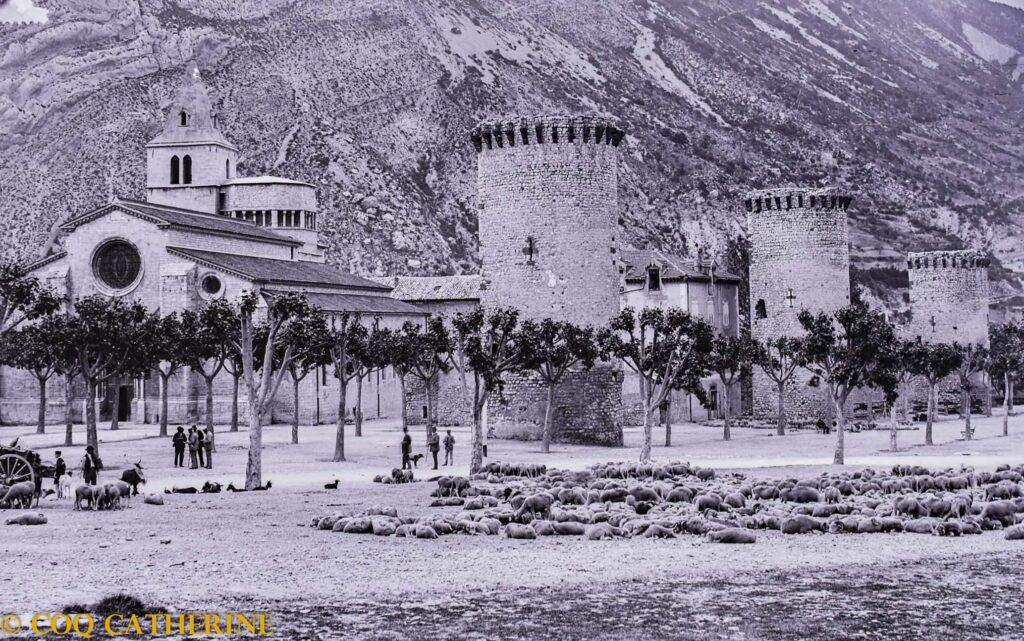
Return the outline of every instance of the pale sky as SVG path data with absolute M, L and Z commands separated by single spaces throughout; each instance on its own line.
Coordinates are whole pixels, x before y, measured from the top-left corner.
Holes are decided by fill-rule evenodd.
M 46 9 L 35 6 L 33 0 L 0 0 L 0 22 L 46 22 L 48 13 Z

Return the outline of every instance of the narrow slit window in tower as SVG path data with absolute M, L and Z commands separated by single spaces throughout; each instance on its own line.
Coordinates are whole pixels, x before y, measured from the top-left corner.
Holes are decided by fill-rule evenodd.
M 190 155 L 184 155 L 182 163 L 182 184 L 192 184 L 192 160 Z
M 171 157 L 170 166 L 170 184 L 175 185 L 180 184 L 180 159 L 177 155 Z
M 535 239 L 531 236 L 526 238 L 526 244 L 522 251 L 527 258 L 527 264 L 534 264 L 536 253 L 536 246 Z
M 179 122 L 180 126 L 188 126 L 188 113 L 183 110 L 179 114 Z
M 755 315 L 757 319 L 767 319 L 766 303 L 763 299 L 759 299 L 755 306 Z

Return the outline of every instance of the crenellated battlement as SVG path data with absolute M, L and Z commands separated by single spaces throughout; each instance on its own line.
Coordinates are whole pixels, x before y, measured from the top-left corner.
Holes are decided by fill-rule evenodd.
M 909 270 L 922 269 L 984 269 L 990 267 L 991 261 L 983 250 L 967 250 L 946 250 L 923 252 L 912 252 L 908 254 L 907 266 Z
M 481 123 L 471 131 L 470 137 L 478 153 L 485 151 L 509 147 L 545 144 L 585 144 L 619 146 L 625 134 L 607 118 L 591 116 L 542 116 L 544 117 L 523 118 Z
M 760 190 L 752 193 L 745 203 L 748 213 L 759 213 L 763 211 L 782 211 L 798 209 L 833 210 L 838 209 L 845 212 L 853 201 L 852 197 L 834 193 L 827 190 L 812 190 L 793 188 L 781 188 L 777 189 Z

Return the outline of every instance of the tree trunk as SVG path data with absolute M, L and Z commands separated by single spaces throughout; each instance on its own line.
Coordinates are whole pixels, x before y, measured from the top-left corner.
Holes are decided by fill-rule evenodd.
M 73 414 L 74 392 L 73 388 L 74 376 L 70 375 L 65 375 L 64 386 L 65 384 L 65 441 L 64 445 L 69 447 L 73 445 Z
M 1012 378 L 1008 379 L 1009 387 L 1009 402 L 1008 407 L 1011 413 L 1014 409 L 1014 397 L 1015 383 Z
M 293 400 L 294 400 L 291 431 L 291 440 L 292 444 L 298 444 L 299 408 L 299 387 L 300 381 L 293 376 Z
M 249 444 L 247 462 L 245 488 L 250 490 L 262 485 L 262 418 L 256 393 L 250 389 L 249 394 Z
M 667 398 L 665 404 L 665 447 L 672 447 L 672 408 L 671 393 Z
M 120 389 L 121 380 L 120 376 L 115 376 L 112 380 L 113 396 L 111 403 L 111 418 L 110 431 L 117 431 L 119 427 Z
M 203 377 L 206 381 L 206 426 L 213 430 L 213 381 L 214 377 L 207 378 Z M 214 447 L 214 452 L 216 452 L 216 447 Z
M 214 377 L 205 378 L 206 384 L 205 404 L 206 420 L 206 425 L 213 434 L 214 427 L 214 412 L 213 391 Z M 211 452 L 216 452 L 215 440 L 211 448 Z
M 936 408 L 935 397 L 935 385 L 929 381 L 928 388 L 928 393 L 926 413 L 925 445 L 929 446 L 933 445 L 933 425 Z
M 650 399 L 644 399 L 644 406 L 643 441 L 639 460 L 643 463 L 651 461 L 652 447 L 653 414 L 655 409 Z
M 971 415 L 972 415 L 970 393 L 968 388 L 964 393 L 963 411 L 965 423 L 964 436 L 966 441 L 970 441 L 973 437 Z
M 159 371 L 160 381 L 161 379 L 160 400 L 161 405 L 159 427 L 159 437 L 168 437 L 168 399 L 169 375 L 165 375 L 162 371 Z
M 731 406 L 730 391 L 732 384 L 726 384 L 723 382 L 724 397 L 723 401 L 724 409 L 724 417 L 723 440 L 726 441 L 731 441 L 731 419 L 730 415 Z
M 362 424 L 363 420 L 362 403 L 363 375 L 359 375 L 357 378 L 357 392 L 356 407 L 354 419 L 355 435 L 357 437 L 362 437 Z
M 786 424 L 787 420 L 785 406 L 785 382 L 783 381 L 778 383 L 778 414 L 777 435 L 784 436 L 786 432 Z
M 399 376 L 401 399 L 401 427 L 406 431 L 408 427 L 407 404 L 407 395 L 405 374 Z
M 898 427 L 897 412 L 897 405 L 894 401 L 890 409 L 891 416 L 890 435 L 890 452 L 898 452 L 897 431 Z
M 232 401 L 231 412 L 230 432 L 239 432 L 239 413 L 238 409 L 239 395 L 239 387 L 240 383 L 239 376 L 233 375 Z
M 432 382 L 437 379 L 432 377 L 430 381 L 424 381 L 425 385 L 427 408 L 427 417 L 426 421 L 427 425 L 427 444 L 429 445 L 430 438 L 436 428 L 434 420 L 434 406 L 431 392 Z
M 985 417 L 991 417 L 993 408 L 992 385 L 987 373 L 983 379 L 983 383 L 985 390 Z
M 474 374 L 473 424 L 473 430 L 471 440 L 471 451 L 470 474 L 478 473 L 482 467 L 483 463 L 483 413 L 487 400 L 487 394 L 479 388 L 481 384 L 478 375 Z
M 542 453 L 550 453 L 551 432 L 553 410 L 555 395 L 555 389 L 556 383 L 552 380 L 548 380 L 547 399 L 542 436 Z
M 97 426 L 97 420 L 95 400 L 96 392 L 96 383 L 93 379 L 86 378 L 86 440 L 87 446 L 92 446 L 95 456 L 99 456 Z
M 337 429 L 334 456 L 332 460 L 335 462 L 343 462 L 346 460 L 345 455 L 345 436 L 344 431 L 346 407 L 347 381 L 345 375 L 338 376 L 339 386 L 338 414 L 337 419 Z
M 1004 374 L 1004 406 L 1003 429 L 1003 436 L 1008 436 L 1008 419 L 1011 407 L 1011 398 L 1012 390 L 1009 372 Z
M 844 440 L 845 432 L 845 419 L 843 411 L 843 405 L 837 397 L 833 395 L 832 397 L 835 413 L 837 425 L 836 436 L 836 442 L 833 465 L 843 465 L 845 460 L 845 444 Z
M 37 434 L 45 434 L 46 414 L 46 404 L 47 400 L 46 396 L 47 378 L 38 378 L 39 388 L 39 402 L 37 424 Z

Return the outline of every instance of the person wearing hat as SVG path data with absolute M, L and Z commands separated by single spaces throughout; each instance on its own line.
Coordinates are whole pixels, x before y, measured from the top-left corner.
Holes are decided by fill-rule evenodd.
M 61 451 L 55 451 L 56 460 L 54 468 L 54 486 L 59 487 L 59 479 L 66 474 L 67 468 L 65 460 L 63 459 Z
M 174 451 L 174 467 L 184 467 L 184 454 L 187 442 L 187 437 L 182 426 L 178 426 L 176 431 L 172 438 L 172 443 Z
M 94 449 L 91 445 L 86 447 L 86 453 L 82 460 L 83 478 L 84 482 L 88 485 L 97 485 L 97 462 L 95 456 Z

